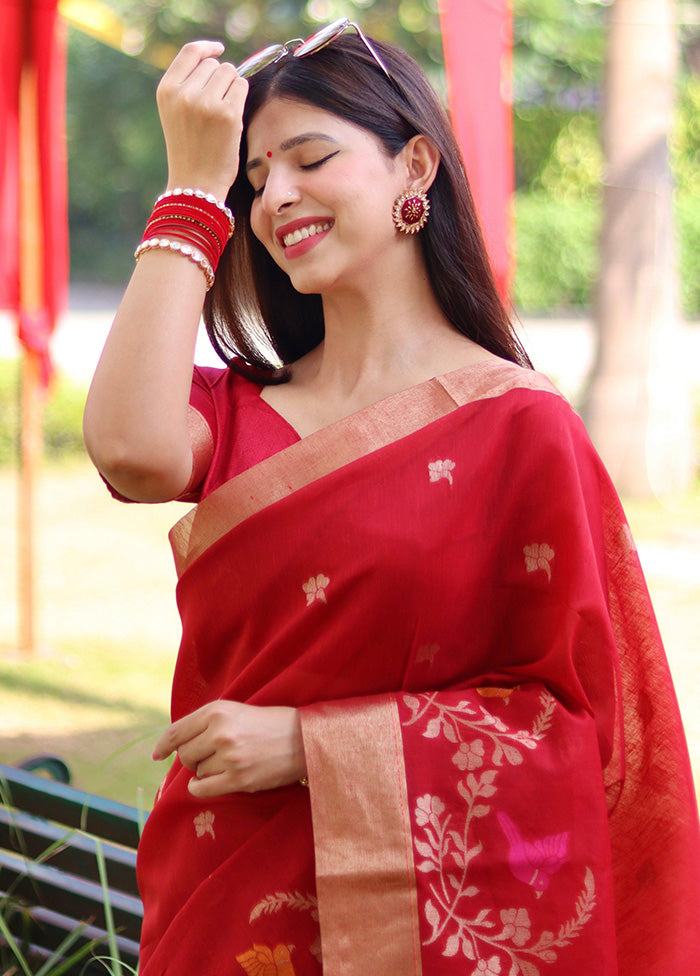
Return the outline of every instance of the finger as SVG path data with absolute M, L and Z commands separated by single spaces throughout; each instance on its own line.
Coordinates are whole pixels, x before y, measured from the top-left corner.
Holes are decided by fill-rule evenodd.
M 195 773 L 196 778 L 200 780 L 227 772 L 231 774 L 232 770 L 222 761 L 222 758 L 213 752 L 192 765 L 183 763 Z
M 215 756 L 216 752 L 216 747 L 207 734 L 203 733 L 188 741 L 178 747 L 178 756 L 182 764 L 187 768 L 195 770 L 208 760 Z
M 203 86 L 207 94 L 216 99 L 223 99 L 227 95 L 231 88 L 239 78 L 234 65 L 227 62 L 217 63 L 217 70 L 211 74 Z
M 202 708 L 195 712 L 177 721 L 169 726 L 160 737 L 154 749 L 153 756 L 155 760 L 165 759 L 174 751 L 203 733 L 207 727 L 207 717 Z
M 220 57 L 224 50 L 224 44 L 219 41 L 196 41 L 184 45 L 175 57 L 167 70 L 166 74 L 172 81 L 181 81 L 188 77 L 204 59 Z
M 221 773 L 201 778 L 195 777 L 191 778 L 188 783 L 188 790 L 190 794 L 198 798 L 210 798 L 220 796 L 231 793 L 237 792 L 237 787 L 233 784 L 229 773 Z
M 216 59 L 208 58 L 203 60 L 195 67 L 191 73 L 178 84 L 177 92 L 193 92 L 200 93 L 207 90 L 207 85 L 211 79 L 218 71 L 220 67 L 219 63 Z

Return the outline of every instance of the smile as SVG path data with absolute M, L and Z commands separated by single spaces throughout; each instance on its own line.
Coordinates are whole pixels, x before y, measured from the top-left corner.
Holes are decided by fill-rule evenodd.
M 331 229 L 333 225 L 333 221 L 321 222 L 323 223 L 311 224 L 294 230 L 286 234 L 281 238 L 285 248 L 299 243 L 307 238 L 315 236 Z

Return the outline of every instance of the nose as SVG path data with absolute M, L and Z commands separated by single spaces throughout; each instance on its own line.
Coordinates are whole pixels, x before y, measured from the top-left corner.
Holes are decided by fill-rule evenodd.
M 273 166 L 268 173 L 262 196 L 262 201 L 265 211 L 272 216 L 277 215 L 294 205 L 300 198 L 300 192 L 287 167 L 277 168 Z

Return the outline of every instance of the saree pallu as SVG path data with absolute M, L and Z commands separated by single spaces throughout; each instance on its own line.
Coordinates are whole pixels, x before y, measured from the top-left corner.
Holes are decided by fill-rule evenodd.
M 691 976 L 700 966 L 700 866 L 697 809 L 678 709 L 640 566 L 619 502 L 577 416 L 543 377 L 508 363 L 467 367 L 382 401 L 283 450 L 218 488 L 172 530 L 183 635 L 173 686 L 173 720 L 219 698 L 300 708 L 310 788 L 295 784 L 282 789 L 199 801 L 186 791 L 191 774 L 175 760 L 146 824 L 139 856 L 139 877 L 145 908 L 140 976 L 240 974 L 299 976 L 589 976 Z

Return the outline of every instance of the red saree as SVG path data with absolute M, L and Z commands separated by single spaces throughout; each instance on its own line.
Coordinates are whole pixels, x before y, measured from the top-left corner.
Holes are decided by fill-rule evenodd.
M 174 720 L 217 698 L 300 707 L 310 783 L 252 795 L 234 794 L 202 802 L 186 791 L 190 773 L 175 760 L 145 826 L 138 873 L 145 907 L 140 976 L 189 976 L 193 973 L 318 976 L 590 976 L 690 976 L 699 966 L 700 850 L 696 807 L 681 724 L 659 636 L 630 533 L 617 498 L 579 420 L 543 377 L 503 362 L 467 367 L 396 395 L 287 447 L 220 486 L 172 529 L 183 635 L 173 686 Z

